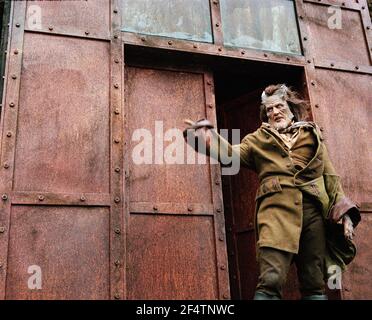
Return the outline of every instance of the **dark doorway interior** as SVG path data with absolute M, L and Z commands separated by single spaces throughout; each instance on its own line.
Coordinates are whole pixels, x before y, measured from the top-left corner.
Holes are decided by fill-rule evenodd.
M 260 126 L 259 109 L 261 93 L 266 86 L 270 84 L 283 83 L 292 86 L 306 96 L 303 68 L 297 67 L 249 61 L 236 61 L 215 69 L 215 75 L 217 115 L 219 127 L 229 129 L 241 129 L 241 139 L 247 134 L 254 131 Z M 233 299 L 252 299 L 253 297 L 258 277 L 258 270 L 256 260 L 255 235 L 254 226 L 255 195 L 258 184 L 257 174 L 243 167 L 236 176 L 222 176 L 225 213 L 225 217 L 229 263 L 231 295 Z M 293 267 L 285 292 L 285 299 L 298 299 L 297 283 Z

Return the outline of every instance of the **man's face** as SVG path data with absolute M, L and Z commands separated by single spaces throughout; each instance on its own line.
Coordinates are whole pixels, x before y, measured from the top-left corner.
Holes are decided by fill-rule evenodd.
M 284 129 L 288 127 L 291 123 L 294 116 L 289 107 L 286 101 L 280 97 L 276 96 L 270 96 L 265 103 L 266 112 L 268 119 L 269 124 L 278 130 Z

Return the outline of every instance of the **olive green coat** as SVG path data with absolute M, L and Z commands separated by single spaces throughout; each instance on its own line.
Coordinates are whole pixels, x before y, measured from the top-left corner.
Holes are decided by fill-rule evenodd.
M 341 186 L 340 181 L 329 158 L 327 150 L 317 126 L 313 123 L 309 123 L 308 128 L 316 136 L 316 151 L 314 156 L 303 169 L 299 171 L 295 170 L 293 162 L 277 132 L 264 123 L 258 130 L 244 137 L 240 144 L 232 146 L 234 150 L 240 150 L 240 156 L 241 164 L 257 172 L 260 183 L 256 197 L 256 234 L 258 247 L 270 247 L 293 253 L 298 253 L 302 224 L 302 191 L 311 194 L 318 203 L 326 222 L 328 255 L 326 261 L 326 265 L 337 264 L 342 268 L 354 258 L 356 251 L 354 244 L 343 237 L 343 226 L 329 221 L 331 208 L 345 196 Z

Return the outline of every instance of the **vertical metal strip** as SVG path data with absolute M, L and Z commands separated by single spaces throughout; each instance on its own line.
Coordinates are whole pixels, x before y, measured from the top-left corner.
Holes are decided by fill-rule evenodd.
M 213 36 L 214 44 L 216 45 L 223 46 L 223 40 L 222 23 L 221 19 L 220 2 L 219 0 L 210 0 L 211 21 L 212 25 Z
M 370 17 L 367 3 L 365 0 L 361 0 L 360 7 L 360 12 L 362 23 L 363 28 L 365 35 L 367 46 L 369 53 L 369 58 L 371 66 L 372 64 L 372 25 Z
M 217 270 L 219 299 L 230 299 L 229 277 L 227 252 L 226 237 L 223 203 L 221 173 L 220 166 L 217 164 L 210 164 L 210 169 L 211 185 L 214 214 L 214 229 L 215 239 Z M 206 106 L 206 116 L 215 126 L 217 129 L 216 113 L 216 109 L 214 89 L 213 74 L 209 72 L 204 74 L 204 78 Z
M 111 173 L 110 178 L 111 199 L 110 222 L 110 289 L 111 299 L 124 299 L 124 249 L 123 240 L 125 236 L 124 232 L 123 217 L 123 153 L 123 136 L 122 123 L 123 123 L 122 114 L 123 71 L 122 73 L 123 63 L 122 41 L 120 29 L 121 27 L 121 13 L 119 0 L 112 0 L 110 9 L 111 25 L 110 64 L 110 121 L 111 153 L 110 158 L 111 162 L 110 167 Z
M 17 128 L 18 105 L 20 92 L 20 85 L 24 32 L 26 5 L 26 1 L 12 2 L 12 9 L 10 25 L 10 42 L 7 60 L 6 90 L 1 122 L 1 135 L 2 137 L 0 171 L 0 192 L 1 196 L 0 203 L 0 299 L 4 299 L 6 294 L 5 290 L 6 286 L 7 264 L 9 237 L 10 215 L 11 208 L 10 199 L 13 183 L 13 175 L 15 148 Z

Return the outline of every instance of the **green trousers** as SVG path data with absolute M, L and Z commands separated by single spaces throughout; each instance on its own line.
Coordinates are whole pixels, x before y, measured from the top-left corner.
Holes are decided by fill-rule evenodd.
M 285 283 L 290 266 L 292 262 L 296 263 L 298 277 L 300 285 L 300 290 L 303 297 L 315 295 L 322 295 L 325 293 L 324 270 L 324 259 L 326 250 L 325 243 L 326 243 L 324 221 L 319 209 L 315 205 L 313 201 L 304 194 L 303 201 L 303 223 L 300 240 L 299 253 L 295 254 L 268 247 L 263 247 L 259 248 L 258 256 L 259 272 L 259 280 L 256 288 L 256 292 L 261 292 L 268 295 L 282 298 L 282 290 Z

